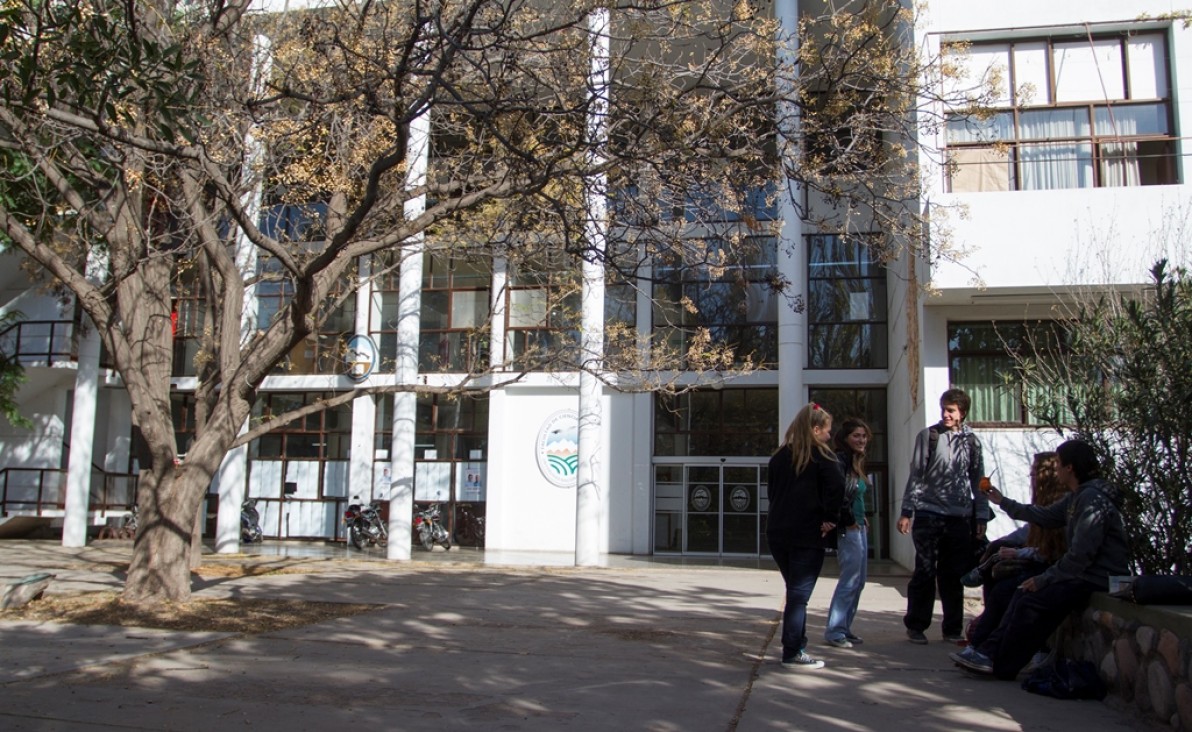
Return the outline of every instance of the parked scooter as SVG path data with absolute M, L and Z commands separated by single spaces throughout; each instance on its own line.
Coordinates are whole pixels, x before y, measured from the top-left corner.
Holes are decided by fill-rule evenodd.
M 359 502 L 350 504 L 344 514 L 344 521 L 350 543 L 358 550 L 363 550 L 372 545 L 380 547 L 386 547 L 388 542 L 388 530 L 380 514 L 381 501 L 373 500 L 367 507 L 363 507 Z
M 242 504 L 240 521 L 241 525 L 241 543 L 256 543 L 262 540 L 263 534 L 260 524 L 260 516 L 256 506 L 258 498 L 247 498 Z
M 439 504 L 435 503 L 420 511 L 414 513 L 414 525 L 418 532 L 420 541 L 424 549 L 431 551 L 436 543 L 444 546 L 445 550 L 451 550 L 451 540 L 449 534 L 440 521 L 441 516 Z

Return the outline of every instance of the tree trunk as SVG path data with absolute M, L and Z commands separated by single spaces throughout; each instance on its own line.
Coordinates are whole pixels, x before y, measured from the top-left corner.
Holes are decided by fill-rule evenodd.
M 175 471 L 173 466 L 159 472 L 155 467 L 155 471 L 141 471 L 138 495 L 139 526 L 135 540 L 133 555 L 122 599 L 140 605 L 155 605 L 170 602 L 185 602 L 191 597 L 191 539 L 202 494 L 212 477 L 192 468 Z

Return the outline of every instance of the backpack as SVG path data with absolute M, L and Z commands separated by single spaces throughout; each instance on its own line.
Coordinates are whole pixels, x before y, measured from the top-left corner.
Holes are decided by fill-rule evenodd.
M 1028 692 L 1060 699 L 1078 699 L 1103 700 L 1109 691 L 1093 662 L 1085 660 L 1060 659 L 1054 666 L 1043 666 L 1032 672 L 1022 683 L 1022 688 Z
M 980 476 L 981 446 L 979 440 L 970 434 L 965 438 L 969 451 L 969 463 L 970 479 L 979 480 Z M 937 424 L 928 428 L 927 465 L 930 465 L 936 451 L 941 432 Z

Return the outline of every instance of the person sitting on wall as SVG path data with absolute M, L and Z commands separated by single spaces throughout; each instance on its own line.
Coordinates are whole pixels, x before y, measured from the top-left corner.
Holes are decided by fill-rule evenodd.
M 989 568 L 983 572 L 983 584 L 984 611 L 969 625 L 967 634 L 970 646 L 979 646 L 998 627 L 1018 587 L 1027 579 L 1043 572 L 1066 552 L 1067 546 L 1063 527 L 1045 528 L 1028 523 L 1008 535 L 991 542 L 987 555 L 997 555 Z M 1041 452 L 1034 456 L 1030 473 L 1032 506 L 1048 506 L 1062 499 L 1070 488 L 1058 479 L 1058 460 L 1055 452 Z
M 1013 680 L 1070 612 L 1084 608 L 1093 592 L 1108 590 L 1109 576 L 1129 574 L 1128 539 L 1121 511 L 1123 498 L 1120 490 L 1102 478 L 1096 455 L 1091 445 L 1080 440 L 1069 440 L 1059 446 L 1057 476 L 1072 491 L 1057 502 L 1045 507 L 1021 504 L 1005 497 L 995 487 L 988 492 L 989 498 L 1013 519 L 1027 521 L 1043 528 L 1064 527 L 1069 547 L 1058 561 L 1039 575 L 1026 579 L 1019 585 L 998 627 L 981 643 L 950 655 L 953 661 L 969 670 L 1007 680 Z

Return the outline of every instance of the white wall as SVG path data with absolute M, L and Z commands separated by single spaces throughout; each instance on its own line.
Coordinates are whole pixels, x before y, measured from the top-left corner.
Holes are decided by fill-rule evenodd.
M 550 416 L 561 410 L 578 410 L 578 394 L 571 388 L 542 386 L 525 388 L 511 387 L 490 394 L 490 449 L 486 536 L 486 549 L 500 550 L 575 551 L 576 491 L 575 486 L 560 488 L 549 482 L 538 469 L 536 447 L 540 429 Z M 608 446 L 611 406 L 606 396 L 604 402 L 604 444 Z M 607 446 L 601 461 L 608 476 L 609 463 Z M 617 468 L 618 480 L 624 480 L 625 471 Z M 598 482 L 608 486 L 606 477 Z

